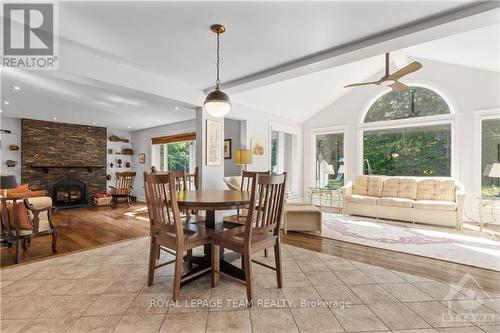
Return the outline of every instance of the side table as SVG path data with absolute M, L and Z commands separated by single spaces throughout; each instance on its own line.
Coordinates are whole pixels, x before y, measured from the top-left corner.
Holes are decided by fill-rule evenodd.
M 480 227 L 480 231 L 483 231 L 483 226 L 488 224 L 497 222 L 494 212 L 496 208 L 500 209 L 500 197 L 496 197 L 491 196 L 491 197 L 478 197 L 479 203 Z

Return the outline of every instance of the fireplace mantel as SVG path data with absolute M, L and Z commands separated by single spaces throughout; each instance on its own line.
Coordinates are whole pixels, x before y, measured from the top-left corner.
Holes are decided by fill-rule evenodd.
M 31 167 L 35 169 L 41 169 L 44 173 L 48 173 L 50 169 L 87 169 L 88 172 L 92 172 L 94 168 L 95 169 L 101 168 L 105 168 L 105 164 L 72 164 L 74 165 L 68 164 L 58 164 L 60 165 L 52 164 L 32 164 Z

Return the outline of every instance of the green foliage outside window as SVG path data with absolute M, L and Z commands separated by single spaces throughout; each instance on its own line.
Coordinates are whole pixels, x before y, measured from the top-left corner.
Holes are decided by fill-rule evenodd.
M 420 87 L 410 87 L 410 89 L 400 92 L 392 91 L 384 95 L 372 104 L 364 120 L 365 123 L 375 122 L 427 116 L 446 114 L 450 113 L 450 110 L 443 98 L 431 90 Z
M 482 120 L 482 132 L 481 139 L 482 137 L 481 150 L 482 148 L 481 157 L 481 170 L 482 176 L 481 185 L 481 196 L 497 196 L 500 190 L 500 178 L 492 178 L 488 176 L 490 166 L 494 163 L 499 163 L 500 153 L 500 119 L 496 118 L 497 119 L 488 119 Z
M 401 128 L 395 129 L 365 130 L 363 138 L 364 156 L 364 174 L 368 173 L 367 166 L 369 162 L 373 174 L 396 176 L 450 176 L 451 168 L 451 124 Z M 382 96 L 370 107 L 365 118 L 365 123 L 447 114 L 451 112 L 443 98 L 431 90 L 419 87 L 410 87 L 410 89 L 400 92 L 392 91 Z

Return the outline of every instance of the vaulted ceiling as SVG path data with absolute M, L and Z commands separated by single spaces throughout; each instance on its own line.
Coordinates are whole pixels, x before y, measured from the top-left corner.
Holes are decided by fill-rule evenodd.
M 392 51 L 404 46 L 404 50 L 397 51 L 402 57 L 413 56 L 451 62 L 499 71 L 492 62 L 495 52 L 498 60 L 498 25 L 487 31 L 472 31 L 461 36 L 451 36 L 492 22 L 477 19 L 474 24 L 462 22 L 464 18 L 482 13 L 474 8 L 483 5 L 475 1 L 413 1 L 254 2 L 59 2 L 60 67 L 58 72 L 48 73 L 2 71 L 2 100 L 9 99 L 10 105 L 2 105 L 3 115 L 49 119 L 66 117 L 77 123 L 88 123 L 101 119 L 104 126 L 138 129 L 194 117 L 194 107 L 203 104 L 204 90 L 213 84 L 215 73 L 215 37 L 208 27 L 213 23 L 223 23 L 228 29 L 222 37 L 222 81 L 259 81 L 258 85 L 237 87 L 229 82 L 228 87 L 234 102 L 244 104 L 302 122 L 344 93 L 343 84 L 364 80 L 380 71 L 383 65 L 381 55 L 388 47 Z M 316 67 L 307 61 L 326 52 L 338 62 Z M 268 83 L 258 79 L 271 77 L 278 68 L 279 79 Z M 409 35 L 414 32 L 433 31 L 431 35 Z M 467 42 L 474 43 L 475 53 L 466 48 Z M 295 71 L 293 75 L 284 75 L 287 66 Z M 14 85 L 24 86 L 21 91 L 11 91 Z M 442 26 L 438 33 L 429 28 Z M 485 59 L 476 56 L 488 52 Z M 378 47 L 371 44 L 379 38 Z M 429 41 L 444 36 L 442 41 Z

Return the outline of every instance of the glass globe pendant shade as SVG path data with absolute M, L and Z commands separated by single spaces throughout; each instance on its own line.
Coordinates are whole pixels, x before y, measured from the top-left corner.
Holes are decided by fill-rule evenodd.
M 229 111 L 231 107 L 231 104 L 229 96 L 218 88 L 208 94 L 204 103 L 205 109 L 211 116 L 216 117 L 222 117 L 226 115 Z

